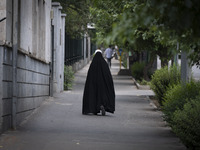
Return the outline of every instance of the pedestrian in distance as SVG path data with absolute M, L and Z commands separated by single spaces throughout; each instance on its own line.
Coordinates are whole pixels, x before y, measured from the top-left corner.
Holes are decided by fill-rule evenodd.
M 111 61 L 113 52 L 112 47 L 110 44 L 109 47 L 105 50 L 105 54 L 107 61 L 109 67 L 111 68 Z
M 106 112 L 114 113 L 115 109 L 115 93 L 113 81 L 111 73 L 109 68 L 105 60 L 102 55 L 102 51 L 99 49 L 97 49 L 94 56 L 88 71 L 84 89 L 83 98 L 82 110 L 82 114 L 94 114 L 96 115 L 101 112 L 103 116 L 107 113 Z

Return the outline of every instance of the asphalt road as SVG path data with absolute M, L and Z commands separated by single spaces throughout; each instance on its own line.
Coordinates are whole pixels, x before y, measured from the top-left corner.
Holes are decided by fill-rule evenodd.
M 147 95 L 151 95 L 154 93 L 149 90 L 137 90 L 130 76 L 118 76 L 117 73 L 119 70 L 119 65 L 117 61 L 113 61 L 113 65 L 111 69 L 114 81 L 116 96 L 116 112 L 113 114 L 106 113 L 106 116 L 97 115 L 82 115 L 81 111 L 82 109 L 82 100 L 84 85 L 89 65 L 88 65 L 76 73 L 75 82 L 72 91 L 66 91 L 60 94 L 56 94 L 54 98 L 50 98 L 44 102 L 42 106 L 37 110 L 25 121 L 20 126 L 16 131 L 10 131 L 6 132 L 0 136 L 0 150 L 78 150 L 184 150 L 185 148 L 180 142 L 180 141 L 171 131 L 162 118 L 162 113 L 156 110 L 154 106 L 149 99 Z

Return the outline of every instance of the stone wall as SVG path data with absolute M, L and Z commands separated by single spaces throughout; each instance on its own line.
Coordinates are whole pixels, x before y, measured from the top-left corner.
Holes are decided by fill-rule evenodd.
M 35 0 L 31 1 L 23 0 L 18 1 L 6 0 L 0 0 L 0 19 L 6 16 L 6 20 L 0 23 L 0 93 L 0 131 L 4 131 L 12 127 L 15 128 L 15 125 L 18 125 L 29 115 L 37 108 L 38 108 L 45 99 L 49 96 L 50 90 L 50 73 L 51 51 L 51 20 L 50 16 L 51 8 L 51 0 Z M 19 46 L 14 50 L 12 40 L 18 41 L 17 45 Z M 13 8 L 19 11 L 12 17 Z M 14 27 L 18 35 L 14 37 L 13 32 Z M 19 27 L 13 26 L 14 19 L 18 21 L 14 23 Z M 12 95 L 14 95 L 13 89 L 16 89 L 16 97 Z M 16 102 L 15 104 L 12 97 L 15 97 Z M 19 6 L 13 5 L 14 1 Z M 14 51 L 17 51 L 17 55 L 14 55 Z M 17 81 L 13 82 L 14 78 Z M 15 63 L 14 59 L 18 61 Z M 16 70 L 14 64 L 16 64 Z M 12 83 L 16 83 L 16 85 Z
M 52 24 L 54 27 L 54 36 L 53 40 L 54 44 L 54 48 L 53 53 L 54 51 L 53 65 L 54 69 L 53 76 L 54 88 L 53 86 L 54 92 L 62 92 L 64 89 L 64 54 L 65 46 L 64 48 L 65 42 L 64 44 L 65 40 L 65 17 L 66 15 L 61 13 L 62 8 L 60 4 L 61 3 L 55 2 L 52 3 L 53 13 L 53 19 Z
M 16 117 L 17 125 L 21 123 L 27 116 L 31 114 L 33 110 L 40 106 L 40 105 L 43 101 L 45 99 L 49 96 L 49 65 L 43 62 L 37 60 L 26 55 L 22 53 L 18 53 L 17 72 L 17 96 L 16 113 Z M 1 56 L 3 56 L 3 60 L 1 65 L 2 69 L 3 76 L 2 77 L 2 99 L 1 103 L 2 113 L 2 131 L 4 131 L 10 128 L 12 120 L 11 121 L 12 113 L 12 49 L 10 48 L 5 47 L 4 46 L 3 51 L 1 47 Z

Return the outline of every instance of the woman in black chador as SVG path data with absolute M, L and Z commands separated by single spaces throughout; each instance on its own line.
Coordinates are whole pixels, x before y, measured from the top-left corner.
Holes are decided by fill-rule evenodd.
M 103 112 L 102 113 L 102 115 L 105 115 L 105 111 L 106 112 L 114 113 L 115 109 L 115 94 L 112 76 L 109 67 L 107 63 L 104 59 L 102 55 L 101 50 L 96 50 L 95 55 L 89 68 L 86 81 L 85 86 L 83 97 L 83 102 L 82 113 L 85 114 L 89 114 L 91 113 L 97 115 L 97 113 Z

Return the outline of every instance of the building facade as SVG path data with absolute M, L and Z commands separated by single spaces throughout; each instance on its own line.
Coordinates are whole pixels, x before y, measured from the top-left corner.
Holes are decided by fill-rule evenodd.
M 64 68 L 65 52 L 68 51 L 65 47 L 65 19 L 66 15 L 61 13 L 61 8 L 60 3 L 54 2 L 52 4 L 51 0 L 1 0 L 0 3 L 0 133 L 11 128 L 15 129 L 18 125 L 36 109 L 41 105 L 44 100 L 53 95 L 54 92 L 62 92 L 64 83 Z M 84 45 L 82 54 L 84 55 L 83 59 L 75 64 L 74 65 L 77 71 L 90 60 L 90 40 L 88 36 L 84 36 L 83 45 Z
M 51 84 L 52 74 L 51 76 L 52 62 L 52 42 L 52 28 L 51 13 L 52 9 L 51 0 L 0 0 L 0 18 L 7 18 L 0 22 L 0 93 L 0 130 L 4 131 L 10 128 L 15 128 L 29 115 L 37 108 L 38 108 L 45 99 L 50 95 Z M 60 26 L 58 30 L 61 28 L 60 33 L 63 39 L 64 31 L 64 21 L 60 15 Z M 61 60 L 64 58 L 57 58 L 63 56 L 62 53 L 54 58 L 56 69 L 56 65 L 60 65 L 64 62 L 57 64 L 57 60 Z M 58 71 L 62 79 L 63 77 L 63 64 Z M 56 91 L 62 91 L 62 83 Z M 64 43 L 61 43 L 59 51 L 63 48 Z M 58 16 L 54 17 L 58 19 Z M 55 75 L 56 78 L 59 75 Z
M 62 92 L 64 89 L 64 65 L 65 47 L 65 20 L 66 14 L 62 14 L 61 12 L 62 8 L 58 2 L 53 2 L 52 4 L 53 14 L 52 27 L 53 25 L 54 34 L 52 39 L 54 44 L 52 59 L 53 65 L 53 91 L 56 92 Z

